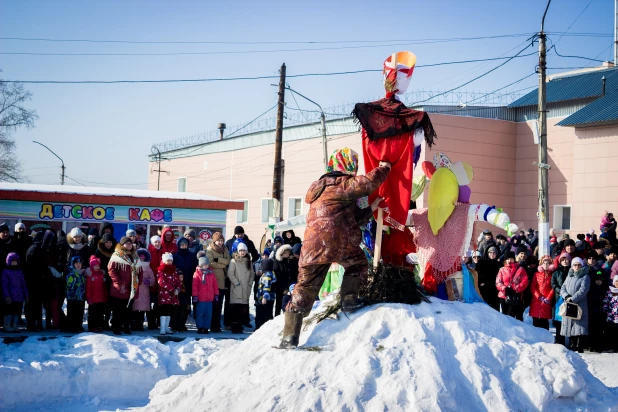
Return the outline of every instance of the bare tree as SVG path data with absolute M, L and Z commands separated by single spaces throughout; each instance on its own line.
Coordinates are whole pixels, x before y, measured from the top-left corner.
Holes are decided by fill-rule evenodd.
M 32 99 L 32 93 L 24 88 L 23 83 L 8 83 L 0 78 L 0 181 L 18 181 L 22 179 L 20 163 L 15 154 L 15 142 L 12 138 L 12 133 L 22 126 L 28 129 L 34 127 L 34 122 L 38 117 L 35 111 L 25 108 L 23 104 Z

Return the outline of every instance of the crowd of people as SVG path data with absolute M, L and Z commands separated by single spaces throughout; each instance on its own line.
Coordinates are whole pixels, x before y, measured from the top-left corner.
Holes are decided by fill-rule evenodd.
M 611 213 L 606 212 L 601 219 L 600 229 L 601 235 L 597 236 L 593 228 L 586 234 L 577 234 L 577 242 L 564 233 L 559 240 L 551 232 L 550 243 L 550 255 L 538 256 L 538 232 L 529 229 L 527 233 L 522 231 L 509 238 L 498 234 L 495 239 L 490 231 L 484 231 L 478 241 L 477 249 L 466 264 L 477 272 L 479 290 L 484 301 L 493 308 L 522 321 L 524 312 L 527 307 L 534 326 L 549 329 L 551 320 L 556 329 L 555 342 L 564 345 L 568 337 L 568 347 L 581 353 L 584 349 L 596 352 L 609 351 L 613 353 L 618 352 L 618 244 L 616 240 L 616 221 Z
M 26 331 L 58 330 L 75 333 L 82 332 L 87 307 L 87 330 L 96 334 L 110 329 L 115 335 L 130 334 L 134 331 L 157 330 L 162 335 L 186 331 L 189 315 L 193 312 L 198 334 L 221 332 L 223 328 L 239 333 L 251 328 L 249 306 L 252 295 L 256 306 L 255 329 L 281 313 L 284 300 L 297 280 L 301 241 L 292 231 L 282 233 L 260 254 L 241 226 L 235 228 L 233 237 L 226 242 L 221 232 L 215 232 L 206 248 L 198 239 L 194 230 L 188 230 L 177 240 L 171 227 L 163 226 L 159 235 L 152 236 L 147 246 L 141 241 L 142 233 L 130 228 L 117 243 L 112 224 L 89 230 L 87 235 L 79 228 L 74 228 L 67 234 L 49 229 L 29 236 L 23 223 L 17 223 L 12 237 L 6 224 L 0 225 L 0 294 L 3 299 L 0 309 L 3 331 L 12 334 L 25 326 Z

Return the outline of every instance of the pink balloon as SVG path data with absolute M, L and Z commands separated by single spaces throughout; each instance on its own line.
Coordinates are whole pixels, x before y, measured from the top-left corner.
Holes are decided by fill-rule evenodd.
M 465 185 L 463 186 L 459 186 L 459 191 L 458 202 L 463 203 L 469 203 L 470 201 L 471 194 L 471 190 L 469 186 Z

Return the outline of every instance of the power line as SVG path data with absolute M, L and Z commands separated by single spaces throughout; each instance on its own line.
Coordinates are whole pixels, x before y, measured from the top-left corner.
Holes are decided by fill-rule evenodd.
M 595 62 L 599 62 L 603 63 L 604 62 L 603 60 L 599 60 L 595 58 L 593 59 L 587 57 L 572 55 L 562 55 L 558 53 L 554 43 L 554 45 L 552 47 L 554 51 L 555 54 L 560 57 L 567 58 L 576 58 L 591 61 Z M 602 50 L 604 51 L 600 53 L 602 54 L 605 50 Z
M 590 0 L 588 3 L 580 13 L 575 19 L 568 27 L 565 31 L 566 32 L 562 33 L 558 39 L 554 44 L 556 44 L 566 35 L 569 30 L 578 20 L 584 13 L 586 11 L 593 1 L 594 0 Z
M 74 179 L 66 175 L 65 176 L 66 178 L 82 186 L 87 186 Z

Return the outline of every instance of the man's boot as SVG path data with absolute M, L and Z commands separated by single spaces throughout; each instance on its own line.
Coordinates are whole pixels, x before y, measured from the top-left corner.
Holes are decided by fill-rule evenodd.
M 11 326 L 12 315 L 5 315 L 3 321 L 3 328 L 4 332 L 13 332 L 15 331 Z
M 361 280 L 359 276 L 344 276 L 340 292 L 341 310 L 345 313 L 352 313 L 367 305 L 364 300 L 358 298 L 358 293 Z
M 281 342 L 279 346 L 280 349 L 292 349 L 297 347 L 299 343 L 299 337 L 302 325 L 303 315 L 299 313 L 289 312 L 285 312 L 285 319 L 283 333 L 283 337 Z

